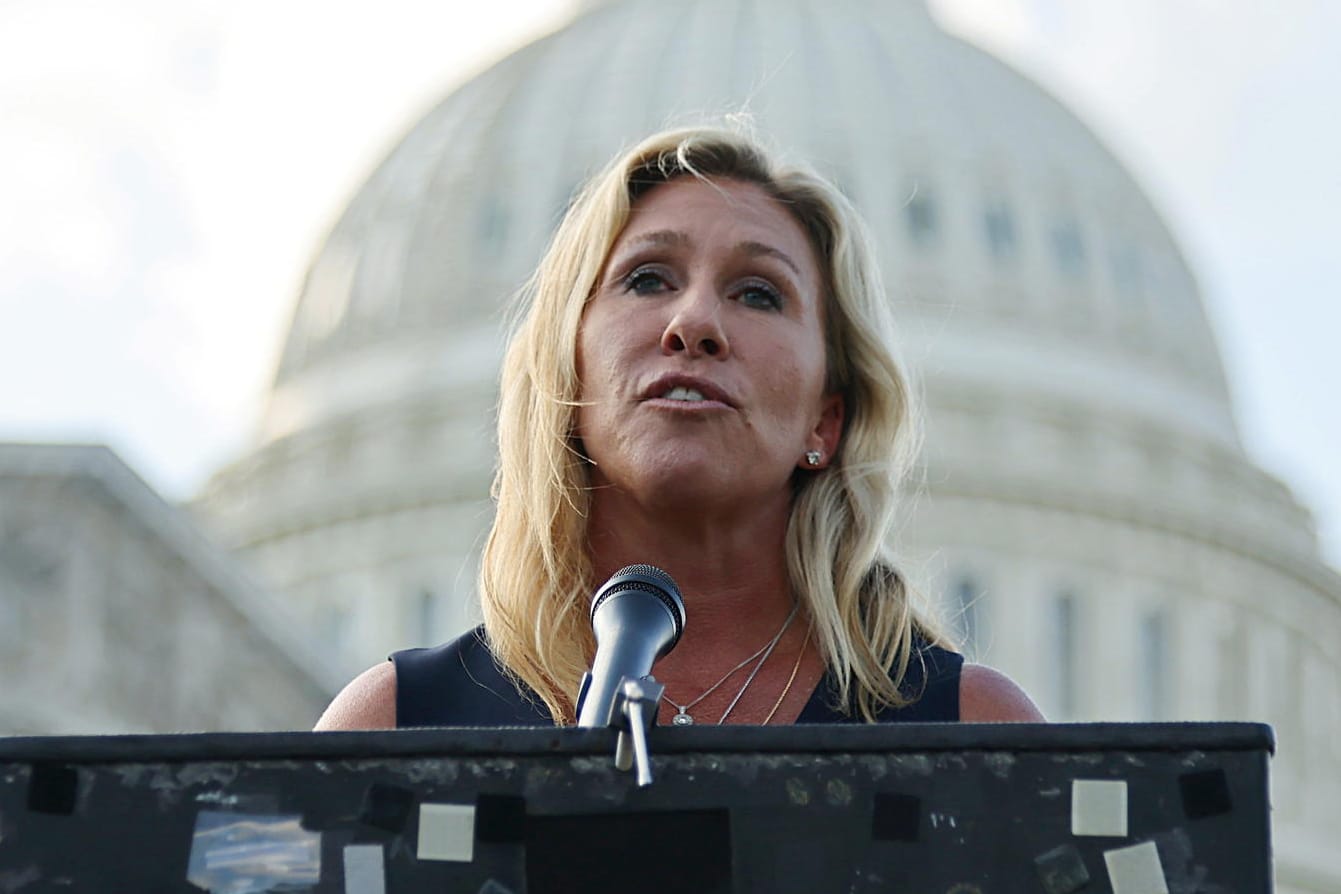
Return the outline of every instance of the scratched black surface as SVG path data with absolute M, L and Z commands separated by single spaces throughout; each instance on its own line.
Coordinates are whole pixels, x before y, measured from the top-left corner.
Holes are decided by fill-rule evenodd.
M 289 891 L 344 892 L 342 849 L 348 844 L 383 844 L 387 892 L 550 893 L 558 891 L 735 892 L 945 892 L 949 894 L 1111 892 L 1103 851 L 1154 840 L 1172 894 L 1270 892 L 1267 777 L 1271 730 L 1253 724 L 1097 724 L 803 729 L 656 729 L 653 737 L 656 783 L 642 790 L 610 761 L 612 737 L 599 730 L 432 730 L 342 734 L 266 734 L 0 739 L 0 892 L 198 892 L 186 879 L 197 815 L 203 810 L 300 817 L 304 828 L 321 834 L 321 881 Z M 419 805 L 425 802 L 480 803 L 473 861 L 461 863 L 416 860 Z M 1071 780 L 1122 779 L 1128 783 L 1129 833 L 1125 838 L 1073 837 L 1070 830 Z

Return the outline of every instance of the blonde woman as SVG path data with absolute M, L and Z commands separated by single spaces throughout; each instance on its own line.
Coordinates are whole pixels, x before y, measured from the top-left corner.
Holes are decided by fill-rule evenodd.
M 695 129 L 660 133 L 615 160 L 575 200 L 533 278 L 502 369 L 496 518 L 483 556 L 480 584 L 484 625 L 443 647 L 402 651 L 352 681 L 321 717 L 318 730 L 443 725 L 573 724 L 579 682 L 595 651 L 588 613 L 592 591 L 623 566 L 644 562 L 667 570 L 683 592 L 689 620 L 678 646 L 652 669 L 666 689 L 659 722 L 744 724 L 1042 720 L 1039 711 L 1013 681 L 988 668 L 967 663 L 919 611 L 885 544 L 901 478 L 917 445 L 913 394 L 894 356 L 888 304 L 863 226 L 843 195 L 813 172 L 777 165 L 755 140 L 729 130 Z

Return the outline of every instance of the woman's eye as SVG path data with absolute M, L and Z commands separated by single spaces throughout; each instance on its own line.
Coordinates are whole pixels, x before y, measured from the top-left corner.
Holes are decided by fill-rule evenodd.
M 636 270 L 625 279 L 625 288 L 639 295 L 652 294 L 663 290 L 668 287 L 665 280 L 660 274 L 650 270 Z
M 755 308 L 776 310 L 782 306 L 782 299 L 780 294 L 772 287 L 761 284 L 748 284 L 738 293 L 738 300 L 744 305 Z

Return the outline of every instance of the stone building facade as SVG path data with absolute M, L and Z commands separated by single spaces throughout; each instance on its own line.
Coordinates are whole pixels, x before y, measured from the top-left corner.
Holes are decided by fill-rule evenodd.
M 234 559 L 206 540 L 186 514 L 166 504 L 109 450 L 100 447 L 2 444 L 0 448 L 0 681 L 0 735 L 95 734 L 224 730 L 309 729 L 338 684 L 336 671 L 287 620 L 267 592 L 245 576 Z

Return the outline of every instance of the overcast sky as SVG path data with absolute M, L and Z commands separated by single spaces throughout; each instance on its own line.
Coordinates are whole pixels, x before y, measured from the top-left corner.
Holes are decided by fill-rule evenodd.
M 572 0 L 492 0 L 488 3 L 141 0 L 6 0 L 0 4 L 0 439 L 107 442 L 170 499 L 185 498 L 249 443 L 303 271 L 325 230 L 369 171 L 407 128 L 454 85 L 525 39 L 552 29 L 570 14 Z M 1341 438 L 1340 251 L 1336 218 L 1341 202 L 1341 125 L 1335 113 L 1341 90 L 1341 2 L 1317 0 L 933 0 L 944 26 L 995 52 L 1058 95 L 1098 132 L 1154 196 L 1199 276 L 1223 352 L 1247 448 L 1254 459 L 1287 482 L 1317 514 L 1329 561 L 1341 565 L 1341 471 L 1334 459 Z

